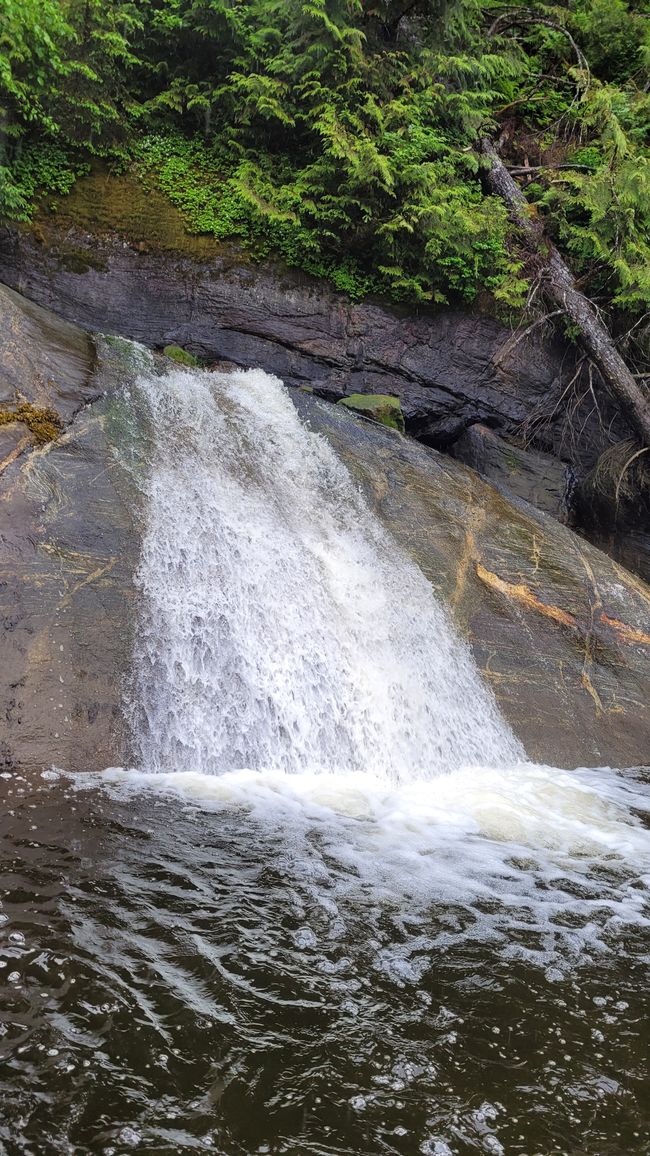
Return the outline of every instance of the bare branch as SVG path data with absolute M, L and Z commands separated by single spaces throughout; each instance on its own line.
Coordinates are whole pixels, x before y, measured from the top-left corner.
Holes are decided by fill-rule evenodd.
M 522 331 L 515 331 L 511 336 L 497 352 L 492 359 L 492 365 L 497 366 L 532 332 L 538 327 L 554 317 L 562 314 L 563 310 L 557 309 L 537 319 L 530 324 Z
M 617 510 L 619 505 L 620 488 L 625 474 L 632 462 L 644 453 L 647 452 L 650 447 L 645 446 L 633 453 L 631 456 L 626 462 L 622 469 L 616 485 L 615 494 L 615 502 Z
M 581 69 L 586 73 L 588 82 L 590 78 L 590 71 L 587 59 L 571 34 L 566 28 L 547 17 L 520 9 L 500 14 L 493 22 L 488 31 L 488 36 L 492 37 L 512 27 L 531 25 L 542 25 L 560 33 L 568 40 L 575 54 Z
M 529 173 L 542 172 L 546 170 L 554 170 L 569 169 L 589 171 L 591 167 L 589 165 L 573 163 L 559 163 L 555 164 L 544 164 L 532 166 L 506 166 L 511 174 L 517 176 L 525 175 Z

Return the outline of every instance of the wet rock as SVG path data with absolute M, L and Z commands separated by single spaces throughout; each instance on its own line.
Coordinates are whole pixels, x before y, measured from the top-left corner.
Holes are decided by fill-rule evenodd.
M 118 340 L 93 339 L 10 293 L 0 292 L 0 324 L 8 336 L 0 356 L 0 380 L 10 384 L 8 404 L 16 402 L 18 365 L 23 396 L 56 409 L 63 428 L 55 440 L 38 447 L 23 425 L 0 426 L 0 610 L 3 626 L 3 662 L 0 671 L 0 758 L 5 766 L 94 770 L 128 760 L 128 737 L 122 713 L 123 682 L 129 677 L 136 607 L 133 574 L 139 555 L 143 521 L 138 489 L 129 472 L 118 464 L 112 447 L 120 446 L 125 461 L 138 456 L 137 436 L 119 387 L 133 372 L 131 346 Z M 531 758 L 556 765 L 636 765 L 646 763 L 650 746 L 650 588 L 552 518 L 519 501 L 515 503 L 464 465 L 296 388 L 291 394 L 302 415 L 329 440 L 358 479 L 372 505 L 400 545 L 418 562 L 472 647 L 479 666 Z
M 0 289 L 0 307 L 2 319 L 3 350 L 0 360 L 0 405 L 18 405 L 22 400 L 38 408 L 53 406 L 63 422 L 68 421 L 81 406 L 97 394 L 97 387 L 93 380 L 95 349 L 91 336 L 76 326 L 69 324 L 15 293 L 3 285 Z
M 372 420 L 403 433 L 405 429 L 404 419 L 399 398 L 387 395 L 373 394 L 354 394 L 340 400 L 338 404 L 342 405 Z
M 6 229 L 0 233 L 0 278 L 32 299 L 88 329 L 124 335 L 153 347 L 188 346 L 204 361 L 228 362 L 239 367 L 260 366 L 294 386 L 307 385 L 331 401 L 355 394 L 384 394 L 399 397 L 408 432 L 442 448 L 452 444 L 468 426 L 481 421 L 511 432 L 534 413 L 552 413 L 545 436 L 551 449 L 562 442 L 562 414 L 553 408 L 573 364 L 571 352 L 561 339 L 542 337 L 538 328 L 514 341 L 511 331 L 488 316 L 454 310 L 410 316 L 367 302 L 355 304 L 307 276 L 270 266 L 254 266 L 238 252 L 215 242 L 211 257 L 159 249 L 141 254 L 118 236 L 98 237 L 69 228 L 59 235 L 52 225 L 40 239 L 24 230 Z M 71 246 L 89 260 L 73 263 L 62 257 Z
M 452 456 L 467 465 L 509 495 L 523 500 L 563 521 L 568 519 L 573 472 L 569 466 L 551 455 L 524 449 L 511 441 L 506 440 L 484 425 L 476 424 L 467 429 L 451 449 Z
M 421 567 L 471 645 L 477 661 L 502 710 L 533 760 L 563 767 L 645 764 L 650 750 L 650 587 L 553 518 L 522 502 L 514 502 L 467 467 L 408 438 L 401 439 L 344 411 L 296 390 L 294 402 L 313 428 L 326 437 L 361 484 L 372 507 L 399 543 Z
M 115 403 L 110 399 L 126 372 L 117 350 L 99 347 L 86 333 L 0 288 L 0 324 L 4 337 L 0 361 L 0 377 L 8 402 L 14 405 L 19 394 L 53 410 L 57 420 L 56 437 L 39 445 L 25 423 L 0 426 L 0 618 L 2 622 L 2 663 L 0 667 L 0 706 L 2 757 L 5 765 L 42 768 L 53 764 L 72 770 L 97 769 L 124 760 L 124 734 L 121 710 L 122 681 L 128 668 L 133 596 L 132 572 L 138 556 L 137 499 L 113 459 L 106 431 Z

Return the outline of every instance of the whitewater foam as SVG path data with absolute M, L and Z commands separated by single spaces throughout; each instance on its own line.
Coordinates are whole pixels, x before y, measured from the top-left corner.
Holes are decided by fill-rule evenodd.
M 450 911 L 455 930 L 441 933 L 446 944 L 470 940 L 503 942 L 505 951 L 548 965 L 588 949 L 600 953 L 627 928 L 650 927 L 650 833 L 641 818 L 650 808 L 647 786 L 609 769 L 566 771 L 526 763 L 506 768 L 459 768 L 437 778 L 396 785 L 366 773 L 331 774 L 246 770 L 216 776 L 193 773 L 152 774 L 111 768 L 101 776 L 105 788 L 118 797 L 165 797 L 224 819 L 237 814 L 240 838 L 256 840 L 256 832 L 276 844 L 278 869 L 296 886 L 312 886 L 318 902 L 337 902 L 342 895 L 401 909 L 412 916 L 434 909 L 443 920 Z M 88 776 L 78 787 L 96 788 L 96 776 Z
M 154 451 L 145 485 L 148 511 L 138 583 L 141 591 L 141 614 L 130 712 L 141 766 L 159 772 L 185 771 L 218 774 L 246 767 L 299 772 L 309 769 L 343 773 L 371 770 L 376 775 L 400 783 L 478 761 L 495 767 L 522 760 L 523 751 L 499 713 L 491 692 L 482 682 L 472 658 L 421 572 L 386 534 L 327 442 L 304 426 L 280 381 L 259 370 L 226 374 L 174 371 L 162 377 L 143 375 L 137 389 L 153 430 Z

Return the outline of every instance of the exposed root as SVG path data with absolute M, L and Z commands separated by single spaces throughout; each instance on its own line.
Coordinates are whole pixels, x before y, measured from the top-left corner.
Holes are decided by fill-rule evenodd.
M 641 493 L 646 492 L 650 493 L 650 459 L 642 458 L 648 451 L 648 447 L 641 447 L 632 439 L 627 439 L 608 448 L 600 457 L 584 486 L 594 495 L 608 503 L 613 501 L 617 513 L 621 503 L 635 502 Z

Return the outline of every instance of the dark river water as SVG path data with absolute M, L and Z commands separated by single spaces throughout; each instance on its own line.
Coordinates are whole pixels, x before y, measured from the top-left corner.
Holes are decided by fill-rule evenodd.
M 543 851 L 524 848 L 508 824 L 509 785 L 495 782 L 469 814 L 461 781 L 450 820 L 450 787 L 425 784 L 403 793 L 357 783 L 288 784 L 281 776 L 201 783 L 198 776 L 159 777 L 68 778 L 47 773 L 44 777 L 3 776 L 1 926 L 1 1153 L 119 1154 L 252 1153 L 459 1156 L 474 1154 L 603 1156 L 650 1152 L 647 999 L 647 875 L 632 863 L 647 836 L 609 800 L 592 811 L 590 836 L 565 784 L 547 830 L 573 824 L 573 851 L 561 836 Z M 613 836 L 624 844 L 627 831 L 633 841 L 622 855 L 606 849 Z M 547 821 L 533 800 L 527 815 L 532 828 Z

